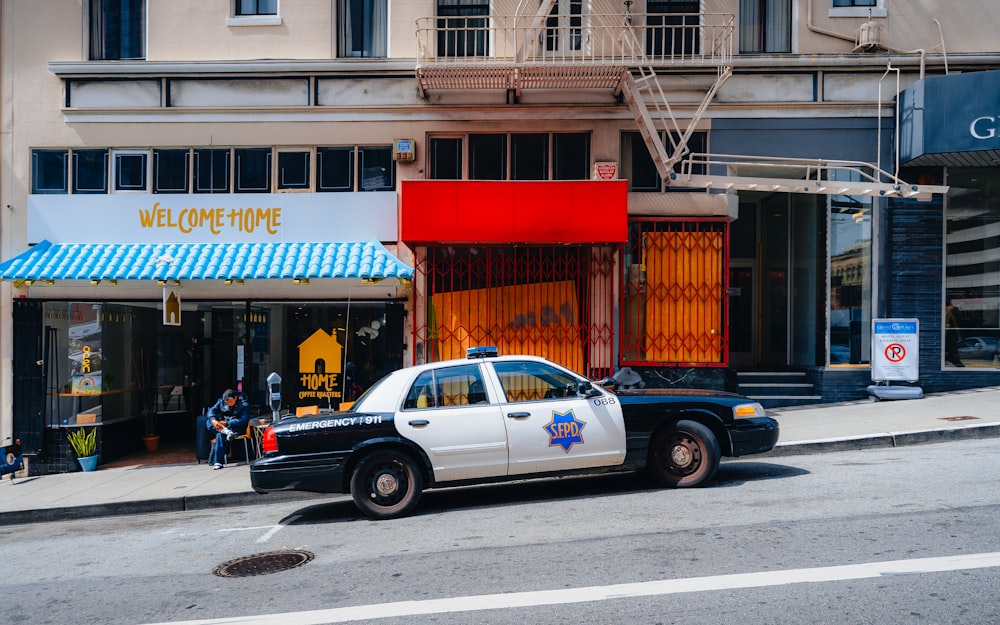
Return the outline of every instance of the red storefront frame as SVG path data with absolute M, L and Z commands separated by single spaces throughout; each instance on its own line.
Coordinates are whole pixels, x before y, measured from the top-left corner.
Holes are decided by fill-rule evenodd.
M 525 243 L 549 244 L 622 243 L 627 242 L 627 181 L 471 181 L 449 180 L 403 180 L 400 185 L 399 220 L 399 240 L 408 244 L 445 243 L 496 244 Z
M 455 356 L 454 348 L 440 354 L 442 342 L 462 337 L 470 344 L 506 345 L 508 349 L 550 357 L 581 372 L 600 377 L 613 373 L 615 260 L 628 237 L 628 181 L 460 181 L 421 180 L 401 182 L 399 212 L 400 240 L 415 249 L 414 363 Z M 447 328 L 435 321 L 449 298 L 461 302 L 462 319 L 461 327 Z M 576 345 L 580 358 L 567 358 L 560 348 Z M 564 297 L 573 305 L 559 306 Z M 513 309 L 513 319 L 503 316 Z

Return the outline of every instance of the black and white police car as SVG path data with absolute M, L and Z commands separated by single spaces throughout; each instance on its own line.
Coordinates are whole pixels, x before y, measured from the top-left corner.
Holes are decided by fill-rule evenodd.
M 252 487 L 259 493 L 290 490 L 326 493 L 350 493 L 360 511 L 376 520 L 404 516 L 414 509 L 424 488 L 582 472 L 646 469 L 659 484 L 670 487 L 697 487 L 714 477 L 721 456 L 739 456 L 770 451 L 778 439 L 778 424 L 757 404 L 740 395 L 706 390 L 610 390 L 612 378 L 596 383 L 548 360 L 533 356 L 498 356 L 494 348 L 472 348 L 467 359 L 431 363 L 393 371 L 370 388 L 346 411 L 280 420 L 264 430 L 261 455 L 250 467 Z

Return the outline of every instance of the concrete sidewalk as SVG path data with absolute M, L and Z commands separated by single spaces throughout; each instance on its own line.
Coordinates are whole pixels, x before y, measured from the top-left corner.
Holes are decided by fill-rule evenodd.
M 304 493 L 280 493 L 260 495 L 251 490 L 247 464 L 234 465 L 217 472 L 205 464 L 188 464 L 130 467 L 22 478 L 11 481 L 8 476 L 0 484 L 0 525 L 5 525 L 101 516 L 193 510 L 294 500 L 328 499 L 332 496 Z M 930 395 L 918 400 L 866 401 L 776 409 L 767 412 L 779 421 L 781 430 L 778 445 L 772 452 L 752 458 L 937 442 L 965 438 L 1000 437 L 1000 386 Z

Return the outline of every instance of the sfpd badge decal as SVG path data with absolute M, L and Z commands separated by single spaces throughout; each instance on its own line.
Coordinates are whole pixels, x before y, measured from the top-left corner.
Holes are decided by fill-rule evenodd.
M 561 446 L 567 454 L 575 443 L 583 444 L 582 430 L 587 423 L 576 420 L 575 416 L 572 410 L 562 414 L 554 411 L 552 421 L 544 427 L 550 438 L 549 446 Z

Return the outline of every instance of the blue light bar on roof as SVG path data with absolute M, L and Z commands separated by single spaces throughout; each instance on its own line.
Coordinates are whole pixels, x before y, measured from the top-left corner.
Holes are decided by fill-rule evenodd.
M 496 346 L 479 346 L 477 347 L 467 348 L 467 359 L 494 357 L 498 356 L 498 351 Z

